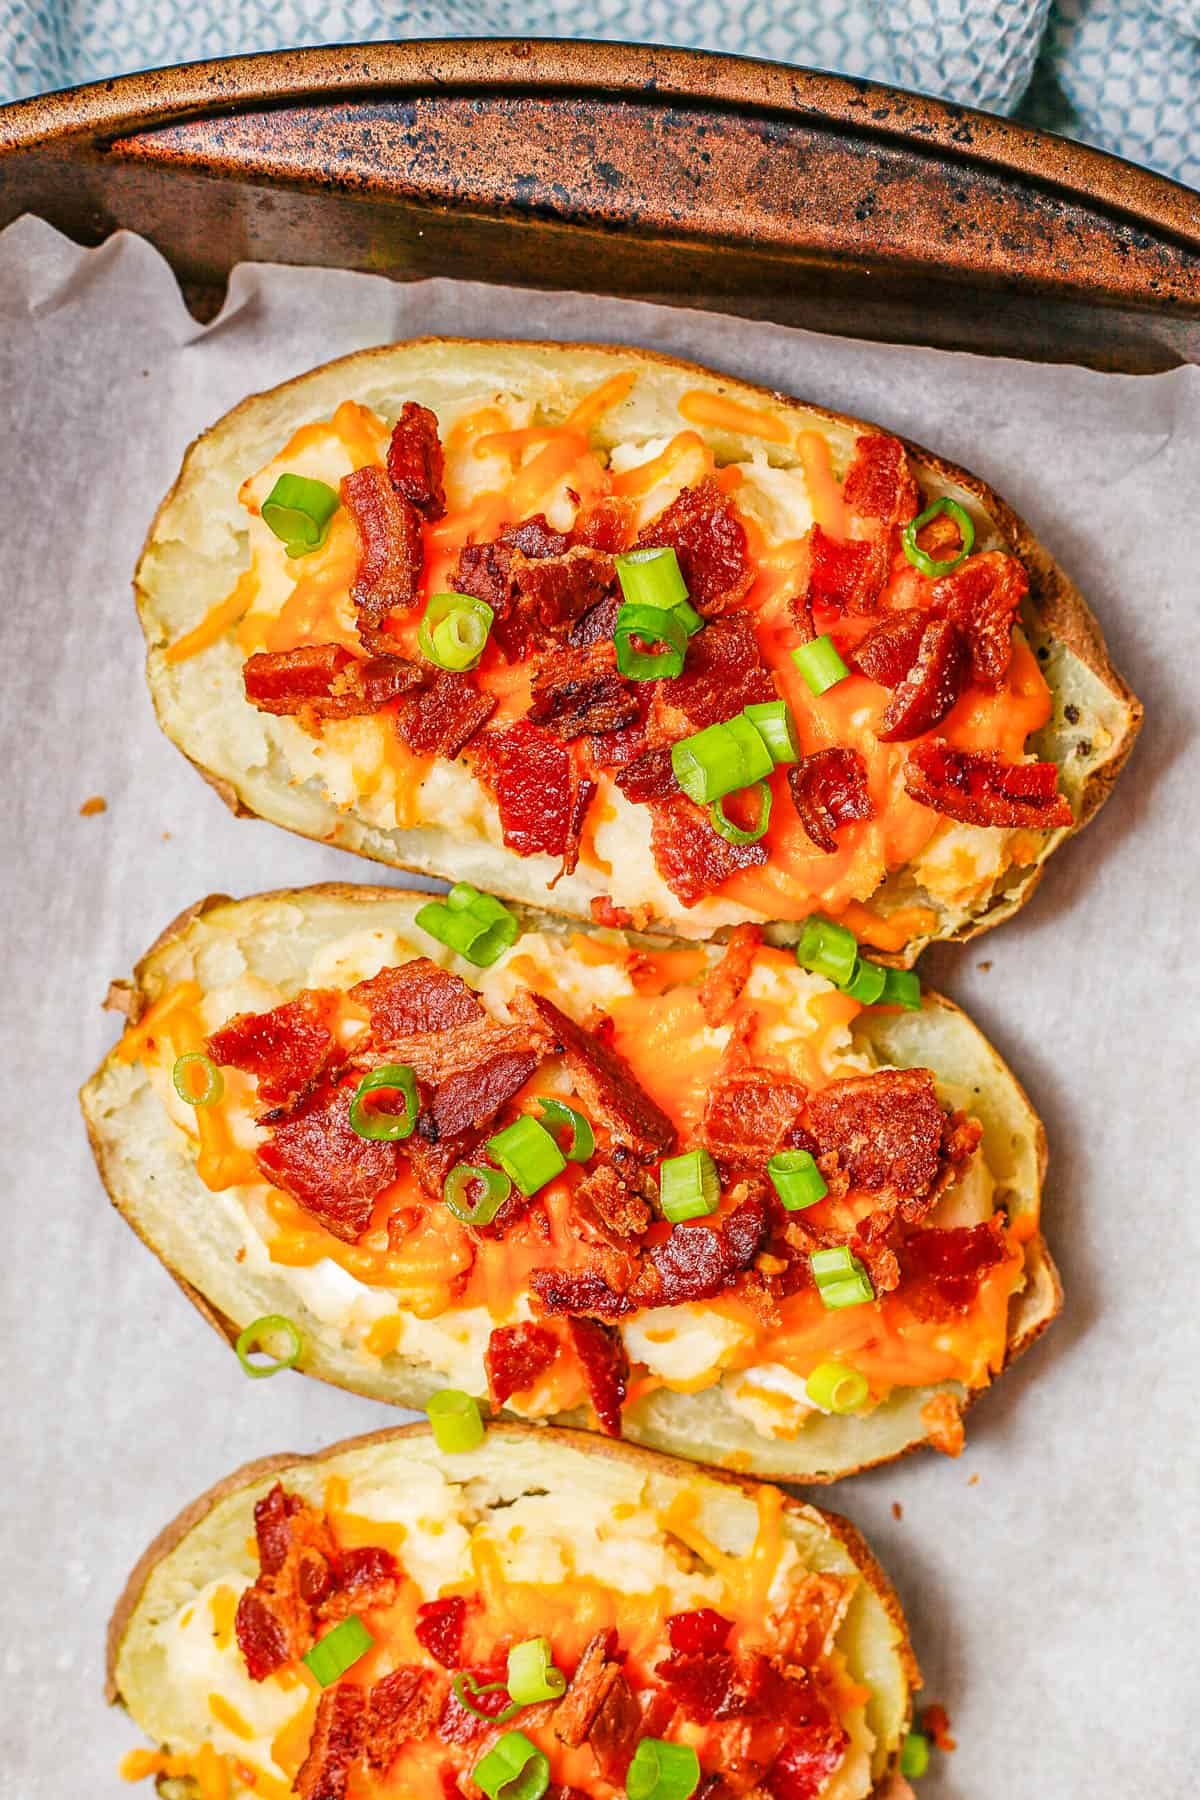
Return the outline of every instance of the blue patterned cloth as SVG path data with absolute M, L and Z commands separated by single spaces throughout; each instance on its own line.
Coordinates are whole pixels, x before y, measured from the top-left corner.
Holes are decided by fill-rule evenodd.
M 1022 118 L 1091 142 L 1200 188 L 1200 0 L 813 0 L 785 9 L 769 0 L 533 0 L 514 10 L 495 0 L 421 0 L 390 8 L 384 0 L 241 0 L 237 6 L 194 0 L 0 0 L 0 101 L 129 71 L 239 52 L 391 38 L 513 35 L 618 39 L 723 50 L 883 80 Z

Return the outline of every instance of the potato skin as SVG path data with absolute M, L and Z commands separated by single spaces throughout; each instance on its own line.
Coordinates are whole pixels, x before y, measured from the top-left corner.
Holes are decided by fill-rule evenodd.
M 632 398 L 665 431 L 678 426 L 673 397 L 684 387 L 701 387 L 795 425 L 820 430 L 841 454 L 857 432 L 881 428 L 655 352 L 622 346 L 429 338 L 358 352 L 242 402 L 193 444 L 150 529 L 133 582 L 146 642 L 149 685 L 160 725 L 238 816 L 258 816 L 396 868 L 450 878 L 460 875 L 455 834 L 439 826 L 383 831 L 273 780 L 232 764 L 217 768 L 198 717 L 207 700 L 203 682 L 193 684 L 188 665 L 167 665 L 164 646 L 222 596 L 221 580 L 204 591 L 201 602 L 180 617 L 178 553 L 201 506 L 211 515 L 217 488 L 229 498 L 295 424 L 329 411 L 348 394 L 395 407 L 410 389 L 428 404 L 454 397 L 469 376 L 498 390 L 534 391 L 550 415 L 563 416 L 586 391 L 616 369 L 636 368 L 638 379 Z M 1047 835 L 1036 859 L 963 919 L 945 915 L 935 930 L 880 959 L 910 966 L 929 941 L 970 939 L 1015 913 L 1033 893 L 1046 859 L 1063 839 L 1086 824 L 1107 797 L 1141 727 L 1142 708 L 1111 662 L 1099 626 L 1079 592 L 1019 517 L 986 483 L 915 443 L 902 440 L 927 492 L 949 491 L 976 505 L 991 522 L 993 536 L 1023 558 L 1031 580 L 1022 622 L 1046 658 L 1043 670 L 1060 701 L 1073 700 L 1080 733 L 1056 756 L 1076 815 L 1073 827 Z M 548 893 L 519 856 L 479 839 L 471 843 L 477 883 L 505 898 L 586 919 L 586 907 L 567 881 Z M 742 453 L 757 440 L 692 425 L 724 454 Z M 245 706 L 239 683 L 231 684 L 224 706 Z M 225 522 L 233 545 L 238 520 L 232 501 Z M 196 553 L 198 589 L 212 568 Z M 237 562 L 217 560 L 232 584 Z
M 115 983 L 121 1012 L 135 1021 L 164 984 L 164 961 L 184 950 L 198 932 L 229 929 L 260 940 L 273 910 L 295 907 L 317 929 L 325 908 L 369 919 L 373 910 L 386 909 L 388 919 L 408 918 L 428 897 L 420 891 L 329 883 L 306 888 L 279 890 L 239 902 L 213 895 L 182 912 L 138 962 L 131 983 Z M 870 1420 L 837 1419 L 836 1447 L 814 1464 L 802 1437 L 778 1453 L 743 1420 L 723 1447 L 728 1464 L 759 1478 L 822 1485 L 905 1455 L 927 1441 L 927 1428 L 919 1418 L 919 1405 L 936 1390 L 920 1389 L 901 1417 L 877 1408 L 875 1430 L 864 1431 Z M 184 1269 L 163 1243 L 163 1220 L 147 1211 L 146 1199 L 126 1179 L 122 1155 L 125 1123 L 104 1101 L 115 1058 L 112 1052 L 81 1092 L 81 1104 L 98 1169 L 111 1201 L 209 1323 L 231 1346 L 242 1327 L 265 1311 L 290 1310 L 286 1302 L 260 1304 L 236 1317 L 202 1290 L 199 1269 Z M 1046 1166 L 1045 1133 L 1025 1094 L 995 1051 L 952 1003 L 927 991 L 925 1012 L 913 1016 L 926 1053 L 937 1048 L 939 1027 L 962 1038 L 974 1057 L 971 1081 L 999 1095 L 1030 1143 L 1029 1196 L 1035 1204 Z M 367 1378 L 360 1365 L 342 1367 L 327 1351 L 318 1331 L 309 1326 L 300 1371 L 392 1404 L 420 1407 L 444 1380 L 428 1367 L 397 1358 L 389 1377 Z M 1027 1245 L 1026 1286 L 1010 1307 L 1005 1367 L 1033 1343 L 1060 1310 L 1063 1290 L 1040 1231 Z M 627 1420 L 636 1442 L 699 1462 L 718 1462 L 701 1408 L 705 1397 L 663 1393 L 661 1413 L 646 1421 Z M 957 1401 L 965 1407 L 977 1396 L 951 1384 Z M 576 1425 L 583 1421 L 570 1414 L 554 1423 Z M 187 1164 L 183 1176 L 199 1187 L 198 1179 Z M 529 922 L 559 929 L 533 914 Z

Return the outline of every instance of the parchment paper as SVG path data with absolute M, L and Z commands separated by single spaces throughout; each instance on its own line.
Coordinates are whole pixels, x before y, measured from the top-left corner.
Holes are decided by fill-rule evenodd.
M 9 1027 L 0 1088 L 0 1139 L 7 1163 L 3 1243 L 3 1670 L 0 1791 L 19 1800 L 117 1799 L 116 1759 L 141 1738 L 100 1700 L 103 1626 L 129 1565 L 176 1509 L 241 1461 L 271 1450 L 307 1450 L 399 1415 L 297 1377 L 252 1384 L 103 1199 L 72 1096 L 117 1033 L 99 1001 L 166 922 L 197 896 L 337 877 L 386 880 L 368 864 L 231 815 L 154 727 L 128 582 L 143 534 L 191 436 L 246 394 L 357 347 L 428 331 L 615 339 L 661 347 L 883 422 L 976 468 L 1022 511 L 1087 592 L 1148 714 L 1146 732 L 1114 799 L 1083 839 L 1058 855 L 1029 910 L 979 944 L 930 957 L 928 973 L 968 1006 L 1014 1064 L 1047 1121 L 1053 1154 L 1045 1223 L 1068 1290 L 1065 1316 L 970 1416 L 967 1453 L 955 1464 L 928 1452 L 824 1494 L 864 1527 L 906 1602 L 931 1697 L 947 1704 L 960 1746 L 921 1787 L 924 1800 L 1171 1800 L 1195 1793 L 1197 1538 L 1197 1005 L 1195 909 L 1200 776 L 1194 741 L 1200 662 L 1200 369 L 1131 378 L 836 340 L 649 305 L 282 268 L 239 269 L 220 318 L 199 328 L 154 249 L 126 236 L 88 253 L 28 219 L 0 239 L 2 691 L 4 1009 Z M 93 794 L 108 810 L 79 816 Z

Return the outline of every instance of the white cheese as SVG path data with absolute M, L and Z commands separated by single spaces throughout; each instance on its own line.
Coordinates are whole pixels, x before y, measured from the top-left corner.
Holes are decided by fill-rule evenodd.
M 631 1359 L 645 1364 L 651 1373 L 668 1383 L 691 1384 L 704 1375 L 717 1372 L 737 1348 L 752 1336 L 749 1328 L 695 1303 L 647 1310 L 621 1323 L 621 1334 Z

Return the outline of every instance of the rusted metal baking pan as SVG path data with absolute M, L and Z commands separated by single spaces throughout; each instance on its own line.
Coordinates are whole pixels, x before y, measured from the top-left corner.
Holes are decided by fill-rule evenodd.
M 256 55 L 142 74 L 27 101 L 0 111 L 0 223 L 31 210 L 86 244 L 122 226 L 147 235 L 170 259 L 198 311 L 212 310 L 235 261 L 256 259 L 372 270 L 399 279 L 446 275 L 687 303 L 853 335 L 1147 370 L 1200 358 L 1200 195 L 1098 152 L 995 118 L 860 81 L 702 53 L 596 43 L 484 41 L 411 43 Z

